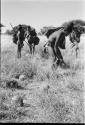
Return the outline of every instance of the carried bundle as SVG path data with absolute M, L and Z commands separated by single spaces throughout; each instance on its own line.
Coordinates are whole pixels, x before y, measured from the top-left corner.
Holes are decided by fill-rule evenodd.
M 18 37 L 17 36 L 19 25 L 18 25 L 14 27 L 11 28 L 13 28 L 12 30 L 13 40 L 12 38 L 13 42 L 13 43 L 17 44 Z M 25 35 L 24 35 L 27 30 L 27 27 L 30 25 L 26 25 L 25 24 L 21 25 L 22 27 L 23 40 L 24 42 L 25 38 Z M 32 26 L 31 28 L 33 29 Z
M 17 44 L 18 37 L 17 36 L 19 25 L 18 25 L 14 27 L 11 28 L 13 28 L 12 30 L 13 40 L 12 38 L 13 42 L 13 43 Z M 25 33 L 27 29 L 27 25 L 20 25 L 22 26 L 23 38 L 24 40 L 24 33 Z
M 79 26 L 80 25 L 84 31 L 85 21 L 81 20 L 72 20 L 64 23 L 63 24 L 62 26 L 63 26 L 65 31 L 69 31 L 73 29 L 75 26 Z

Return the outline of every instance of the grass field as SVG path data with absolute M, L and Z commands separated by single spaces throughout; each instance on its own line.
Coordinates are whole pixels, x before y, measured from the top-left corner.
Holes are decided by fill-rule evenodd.
M 23 123 L 21 122 L 45 123 L 85 123 L 84 110 L 84 100 L 85 102 L 84 95 L 85 91 L 84 86 L 84 68 L 85 60 L 84 56 L 85 42 L 85 36 L 81 36 L 81 42 L 79 46 L 80 48 L 79 53 L 77 59 L 75 55 L 75 50 L 71 50 L 69 45 L 69 41 L 67 38 L 67 46 L 66 50 L 63 50 L 62 53 L 63 56 L 65 61 L 69 66 L 69 68 L 65 69 L 58 67 L 54 69 L 52 69 L 52 56 L 49 48 L 49 55 L 45 55 L 43 52 L 43 44 L 42 40 L 38 47 L 36 47 L 36 51 L 34 56 L 29 55 L 29 49 L 27 45 L 25 45 L 22 51 L 22 58 L 17 60 L 16 55 L 16 45 L 12 43 L 12 40 L 10 36 L 1 35 L 1 73 L 0 92 L 0 122 L 15 122 Z M 15 81 L 15 86 L 12 86 L 14 81 Z M 11 86 L 10 88 L 9 84 L 10 82 Z

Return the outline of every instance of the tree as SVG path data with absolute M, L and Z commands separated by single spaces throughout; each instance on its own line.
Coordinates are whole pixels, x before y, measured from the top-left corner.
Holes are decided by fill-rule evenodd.
M 12 30 L 7 29 L 5 33 L 5 34 L 10 35 L 14 34 L 13 33 Z

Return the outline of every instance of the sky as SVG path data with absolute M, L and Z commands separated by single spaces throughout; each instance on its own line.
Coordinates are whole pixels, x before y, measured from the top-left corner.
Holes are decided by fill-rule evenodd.
M 30 25 L 35 28 L 38 29 L 43 27 L 44 26 L 61 26 L 64 22 L 69 21 L 75 19 L 80 19 L 85 21 L 85 0 L 1 0 L 1 23 L 5 25 L 7 29 L 8 28 L 11 28 L 10 23 L 14 26 L 20 24 L 25 24 Z

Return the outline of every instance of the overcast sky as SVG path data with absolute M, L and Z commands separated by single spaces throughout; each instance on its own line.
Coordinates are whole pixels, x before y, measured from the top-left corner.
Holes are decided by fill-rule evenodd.
M 1 23 L 5 25 L 10 28 L 10 24 L 11 22 L 13 26 L 20 24 L 27 24 L 32 26 L 38 29 L 44 26 L 51 25 L 55 26 L 59 26 L 66 21 L 72 20 L 74 19 L 78 19 L 85 20 L 85 0 L 1 0 Z

